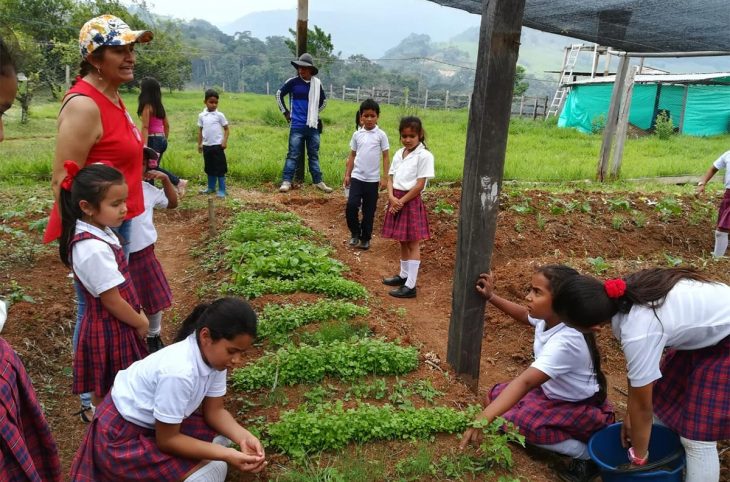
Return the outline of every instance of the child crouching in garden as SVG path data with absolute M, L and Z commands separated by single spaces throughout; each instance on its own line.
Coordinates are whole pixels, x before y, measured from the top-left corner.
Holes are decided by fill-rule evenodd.
M 491 304 L 514 319 L 535 329 L 534 348 L 535 361 L 513 381 L 494 385 L 488 396 L 488 405 L 478 418 L 489 422 L 500 416 L 513 423 L 525 437 L 526 442 L 572 458 L 571 465 L 557 474 L 561 480 L 573 482 L 588 482 L 597 475 L 598 469 L 588 456 L 587 443 L 592 434 L 615 421 L 613 409 L 607 398 L 607 381 L 601 370 L 600 356 L 593 333 L 584 334 L 564 324 L 552 308 L 553 294 L 568 280 L 579 275 L 577 271 L 563 265 L 545 265 L 533 273 L 526 307 L 495 295 L 492 275 L 482 274 L 477 284 L 477 291 Z M 471 428 L 464 434 L 461 444 L 462 450 L 471 442 L 478 442 L 481 437 L 481 430 Z

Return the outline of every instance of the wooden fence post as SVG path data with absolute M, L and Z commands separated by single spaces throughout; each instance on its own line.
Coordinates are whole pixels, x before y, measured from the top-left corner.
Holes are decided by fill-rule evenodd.
M 387 103 L 390 104 L 391 102 L 391 89 L 389 86 L 387 96 Z
M 534 109 L 532 118 L 535 120 L 537 116 L 538 98 L 539 97 L 535 97 L 534 100 Z
M 547 95 L 544 99 L 543 118 L 545 119 L 547 118 L 548 108 L 549 98 Z
M 424 108 L 427 108 L 428 106 L 428 89 L 426 89 L 425 92 Z
M 269 95 L 270 95 L 270 85 L 268 81 L 266 83 L 266 94 Z
M 523 115 L 523 111 L 525 98 L 524 94 L 523 94 L 520 99 L 520 104 L 519 117 L 521 118 Z
M 356 92 L 356 102 L 359 103 L 360 101 L 360 88 L 358 85 Z
M 342 87 L 342 99 L 343 101 L 345 100 L 346 88 L 344 84 Z
M 448 109 L 449 94 L 449 90 L 447 90 L 445 95 L 444 108 L 444 109 Z
M 330 98 L 334 98 L 333 88 L 333 84 L 331 82 L 329 92 L 329 96 Z

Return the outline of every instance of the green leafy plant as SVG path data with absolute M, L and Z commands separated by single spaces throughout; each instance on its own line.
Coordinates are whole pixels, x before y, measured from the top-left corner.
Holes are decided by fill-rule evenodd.
M 606 118 L 605 114 L 600 114 L 595 116 L 591 120 L 591 132 L 594 134 L 602 134 L 606 126 Z
M 513 424 L 500 417 L 498 417 L 489 422 L 479 419 L 470 423 L 471 427 L 482 429 L 483 433 L 483 438 L 480 445 L 480 449 L 490 466 L 500 466 L 506 468 L 511 468 L 513 464 L 512 453 L 508 443 L 516 443 L 524 447 L 525 445 L 525 439 L 523 435 L 519 434 Z
M 662 112 L 656 117 L 655 126 L 655 133 L 660 140 L 668 140 L 674 133 L 675 126 L 670 116 L 666 112 Z
M 612 266 L 603 258 L 599 256 L 594 258 L 588 258 L 588 263 L 590 264 L 593 271 L 595 275 L 601 275 L 608 271 Z
M 288 304 L 281 305 L 273 304 L 266 305 L 260 315 L 257 330 L 258 338 L 266 338 L 278 334 L 285 334 L 307 324 L 333 320 L 347 320 L 359 316 L 366 316 L 370 309 L 347 302 L 335 300 L 321 300 L 314 303 L 306 303 L 298 305 Z
M 311 237 L 315 237 L 315 232 L 303 225 L 300 219 L 293 213 L 270 210 L 258 211 L 247 210 L 241 212 L 235 217 L 232 227 L 227 231 L 226 236 L 230 241 L 244 242 L 258 240 L 273 240 Z
M 221 291 L 225 293 L 236 294 L 251 298 L 258 297 L 266 293 L 293 293 L 298 291 L 322 294 L 329 297 L 352 299 L 362 299 L 367 297 L 367 290 L 359 283 L 337 276 L 317 274 L 294 280 L 283 280 L 268 278 L 254 278 L 243 284 L 231 283 L 221 283 Z
M 614 215 L 612 218 L 611 223 L 614 230 L 621 231 L 623 228 L 626 221 L 625 217 L 621 215 Z
M 299 335 L 300 342 L 306 344 L 312 345 L 329 344 L 334 342 L 351 340 L 351 341 L 370 336 L 371 332 L 368 325 L 361 323 L 352 323 L 345 321 L 334 321 L 324 323 L 320 325 L 318 330 L 311 332 L 306 332 Z
M 645 227 L 645 226 L 647 222 L 647 216 L 642 212 L 637 210 L 633 210 L 632 213 L 632 221 L 636 227 L 641 228 Z
M 365 338 L 360 340 L 345 342 L 336 342 L 328 345 L 288 347 L 281 348 L 277 352 L 265 355 L 246 367 L 234 370 L 231 378 L 233 387 L 238 390 L 252 390 L 280 385 L 292 385 L 305 382 L 317 382 L 328 376 L 351 379 L 371 374 L 382 375 L 399 375 L 415 370 L 418 365 L 418 350 L 413 347 L 404 347 L 378 339 Z
M 585 213 L 591 213 L 592 209 L 589 201 L 584 201 L 572 200 L 574 201 L 569 201 L 565 203 L 566 209 L 570 212 L 575 211 L 579 211 Z
M 664 257 L 666 261 L 668 266 L 672 267 L 676 267 L 681 265 L 683 261 L 681 257 L 675 257 L 668 253 L 664 253 Z
M 656 203 L 655 208 L 659 213 L 662 218 L 667 219 L 674 216 L 678 216 L 682 214 L 683 209 L 682 205 L 680 201 L 673 197 L 667 197 L 660 200 Z
M 386 381 L 382 378 L 376 378 L 370 383 L 360 383 L 352 385 L 345 394 L 343 398 L 346 401 L 354 399 L 372 398 L 378 400 L 385 398 L 388 392 L 388 386 Z
M 455 211 L 454 207 L 446 201 L 441 199 L 437 201 L 436 205 L 432 211 L 437 214 L 442 214 L 453 215 Z
M 624 199 L 607 199 L 606 201 L 609 207 L 609 211 L 629 211 L 631 207 L 630 202 Z
M 24 289 L 16 280 L 12 279 L 10 281 L 10 286 L 5 291 L 3 296 L 10 306 L 18 302 L 22 302 L 35 303 L 34 297 L 26 294 Z

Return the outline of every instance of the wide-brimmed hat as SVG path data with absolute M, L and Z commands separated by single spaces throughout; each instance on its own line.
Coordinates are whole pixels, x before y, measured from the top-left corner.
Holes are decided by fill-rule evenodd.
M 318 72 L 318 68 L 314 65 L 313 61 L 313 57 L 308 53 L 303 53 L 298 60 L 291 61 L 291 64 L 296 68 L 303 67 L 307 67 L 312 69 L 312 74 L 316 76 Z
M 96 49 L 103 46 L 110 46 L 127 45 L 133 43 L 145 43 L 152 40 L 154 36 L 153 32 L 146 30 L 132 30 L 124 21 L 117 17 L 112 15 L 106 14 L 94 18 L 86 22 L 80 31 L 79 40 L 80 52 L 83 59 L 85 59 Z

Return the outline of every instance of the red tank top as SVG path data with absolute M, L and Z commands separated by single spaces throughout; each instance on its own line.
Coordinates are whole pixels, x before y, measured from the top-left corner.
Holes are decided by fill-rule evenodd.
M 86 160 L 86 164 L 102 161 L 107 161 L 124 175 L 125 181 L 128 187 L 127 210 L 126 219 L 131 219 L 144 212 L 144 204 L 142 190 L 143 159 L 141 135 L 120 98 L 118 107 L 103 94 L 90 84 L 77 77 L 77 82 L 68 92 L 66 96 L 78 94 L 91 98 L 96 104 L 100 112 L 103 134 L 97 143 L 92 146 Z M 60 218 L 56 204 L 54 204 L 42 242 L 47 243 L 59 238 L 61 231 Z

